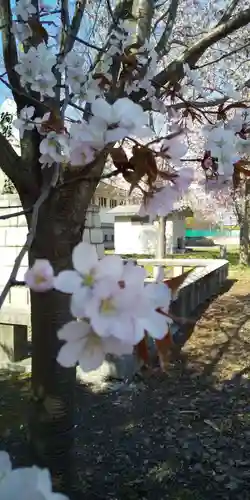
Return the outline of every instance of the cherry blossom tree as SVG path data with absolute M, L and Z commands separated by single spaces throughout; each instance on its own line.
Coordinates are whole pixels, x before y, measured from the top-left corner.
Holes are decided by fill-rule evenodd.
M 1 306 L 10 288 L 15 282 L 18 268 L 24 255 L 28 251 L 30 268 L 25 278 L 31 289 L 32 353 L 32 410 L 30 420 L 30 437 L 36 463 L 50 468 L 61 490 L 66 490 L 71 461 L 71 448 L 73 439 L 75 363 L 80 362 L 87 368 L 88 355 L 95 344 L 98 355 L 94 358 L 98 366 L 107 352 L 124 353 L 140 341 L 145 329 L 156 339 L 161 339 L 169 321 L 166 312 L 170 299 L 168 286 L 144 287 L 144 275 L 139 267 L 124 269 L 119 257 L 98 262 L 95 253 L 82 242 L 86 211 L 100 179 L 110 175 L 125 179 L 131 190 L 138 189 L 142 196 L 141 212 L 160 216 L 168 213 L 174 204 L 193 183 L 194 172 L 182 167 L 181 160 L 186 153 L 191 122 L 206 123 L 204 149 L 210 152 L 203 165 L 206 176 L 231 178 L 245 145 L 238 134 L 247 120 L 240 113 L 247 105 L 240 100 L 229 69 L 226 87 L 222 88 L 222 77 L 215 71 L 208 72 L 207 65 L 214 68 L 220 59 L 232 61 L 240 54 L 247 59 L 247 31 L 250 21 L 250 11 L 242 1 L 225 2 L 217 11 L 212 2 L 184 1 L 123 0 L 94 3 L 80 0 L 73 5 L 65 0 L 49 7 L 35 0 L 19 0 L 14 7 L 9 0 L 1 0 L 0 7 L 3 60 L 4 66 L 0 81 L 12 94 L 16 104 L 18 116 L 15 125 L 20 131 L 21 157 L 17 155 L 5 135 L 0 133 L 1 167 L 17 189 L 29 227 L 26 243 L 14 265 L 13 270 L 0 299 Z M 152 124 L 152 117 L 167 120 L 163 135 L 156 133 Z M 108 156 L 112 160 L 113 172 L 103 173 Z M 233 119 L 227 114 L 236 108 L 240 112 Z M 206 21 L 201 22 L 201 13 L 206 13 Z M 46 495 L 42 492 L 44 498 L 51 498 L 49 488 Z M 244 86 L 240 77 L 237 86 Z M 132 154 L 126 153 L 127 144 Z

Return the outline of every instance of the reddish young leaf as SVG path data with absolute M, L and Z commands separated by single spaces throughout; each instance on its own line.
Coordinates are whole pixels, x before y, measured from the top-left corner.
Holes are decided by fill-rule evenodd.
M 126 154 L 123 148 L 120 146 L 121 147 L 114 148 L 110 151 L 110 155 L 112 159 L 114 165 L 119 171 L 124 172 L 125 169 L 129 166 L 129 162 Z
M 145 335 L 143 339 L 135 346 L 135 352 L 138 360 L 143 362 L 146 365 L 148 365 L 150 360 L 149 353 L 149 351 L 147 341 L 147 335 L 145 332 Z
M 99 86 L 101 89 L 105 89 L 105 88 L 110 86 L 111 84 L 111 83 L 105 75 L 101 73 L 96 73 L 92 75 L 93 80 L 100 80 L 99 85 Z
M 250 161 L 248 160 L 241 160 L 234 164 L 234 171 L 236 171 L 243 174 L 247 177 L 250 177 L 250 169 L 247 169 L 243 167 L 246 165 L 250 166 Z
M 48 33 L 44 27 L 38 19 L 34 17 L 31 18 L 29 18 L 27 22 L 32 31 L 32 35 L 33 43 L 34 45 L 38 45 L 43 42 L 45 42 L 47 46 L 49 37 Z
M 170 333 L 168 332 L 164 338 L 160 340 L 156 339 L 155 342 L 156 347 L 159 360 L 162 371 L 166 371 L 168 366 L 171 349 L 172 343 L 172 339 Z
M 179 287 L 183 284 L 186 278 L 193 270 L 194 269 L 189 269 L 189 270 L 182 274 L 178 276 L 168 279 L 164 280 L 163 283 L 167 285 L 169 287 L 173 294 L 177 291 Z
M 129 162 L 132 166 L 136 174 L 137 181 L 141 180 L 146 175 L 149 187 L 152 187 L 152 185 L 156 180 L 158 171 L 156 161 L 154 155 L 150 149 L 146 147 L 142 146 L 143 147 L 133 146 L 133 154 Z
M 41 127 L 42 131 L 47 133 L 51 131 L 54 131 L 59 134 L 65 131 L 66 131 L 63 120 L 57 111 L 53 110 L 51 110 L 48 120 L 44 121 L 41 125 Z

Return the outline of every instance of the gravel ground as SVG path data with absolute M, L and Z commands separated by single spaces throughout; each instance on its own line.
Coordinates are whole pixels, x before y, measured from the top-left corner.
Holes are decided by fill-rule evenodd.
M 77 391 L 78 408 L 77 415 L 78 423 L 76 445 L 76 460 L 78 481 L 81 486 L 83 500 L 106 499 L 125 500 L 194 500 L 231 499 L 250 500 L 250 383 L 249 379 L 250 323 L 250 307 L 249 282 L 240 280 L 233 285 L 230 290 L 213 301 L 196 324 L 191 336 L 180 354 L 170 363 L 168 373 L 137 377 L 130 385 L 116 382 L 91 386 L 78 386 Z M 23 449 L 23 437 L 22 428 L 26 403 L 27 384 L 25 380 L 17 382 L 4 372 L 0 384 L 0 430 L 6 446 L 11 449 L 13 455 L 19 455 Z M 11 407 L 11 424 L 5 420 Z

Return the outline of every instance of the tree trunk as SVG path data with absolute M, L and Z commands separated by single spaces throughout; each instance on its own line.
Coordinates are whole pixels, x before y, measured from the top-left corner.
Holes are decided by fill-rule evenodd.
M 241 265 L 248 266 L 250 262 L 249 261 L 249 226 L 248 222 L 249 221 L 244 218 L 241 224 L 240 225 L 240 245 L 239 262 Z
M 246 179 L 245 183 L 244 194 L 244 200 L 242 213 L 239 219 L 240 227 L 240 250 L 239 261 L 241 265 L 248 266 L 250 265 L 249 239 L 249 235 L 250 213 L 250 181 Z
M 56 359 L 60 344 L 57 338 L 57 332 L 60 327 L 72 319 L 69 312 L 69 296 L 55 291 L 44 293 L 37 293 L 31 292 L 32 353 L 32 396 L 30 420 L 30 440 L 33 461 L 38 465 L 50 469 L 57 490 L 69 494 L 70 489 L 74 419 L 74 403 L 75 369 L 66 369 L 58 365 Z M 84 227 L 86 211 L 96 185 L 87 183 L 82 184 L 78 181 L 55 191 L 40 209 L 35 240 L 29 254 L 29 262 L 31 266 L 36 258 L 45 258 L 50 261 L 56 273 L 62 270 L 72 268 L 71 256 L 73 247 L 81 240 Z

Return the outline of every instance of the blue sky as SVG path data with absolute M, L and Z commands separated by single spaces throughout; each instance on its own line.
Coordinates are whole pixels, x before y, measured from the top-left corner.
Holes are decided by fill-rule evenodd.
M 0 82 L 0 106 L 4 101 L 5 99 L 13 97 L 10 91 L 4 84 Z M 47 6 L 51 7 L 53 10 L 58 8 L 57 0 L 39 0 Z M 88 39 L 88 35 L 89 31 L 91 28 L 91 23 L 88 17 L 84 22 L 84 26 L 83 26 L 86 39 Z M 75 2 L 74 0 L 70 0 L 69 4 L 70 6 L 70 15 L 72 15 L 74 10 Z M 2 44 L 1 35 L 0 38 L 0 53 L 2 53 Z M 11 6 L 14 7 L 15 3 L 15 1 L 11 0 Z M 1 71 L 3 70 L 4 72 L 4 66 L 3 68 L 2 66 Z M 49 17 L 49 15 L 47 19 L 51 19 Z M 88 27 L 88 23 L 89 25 L 89 29 L 87 29 Z

